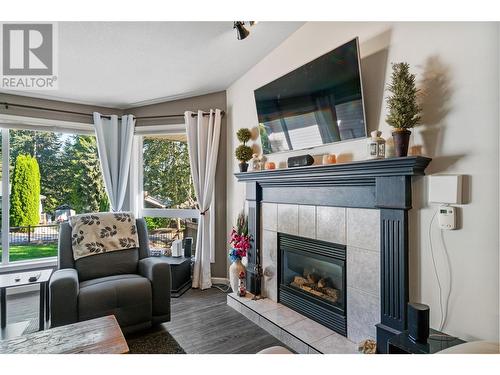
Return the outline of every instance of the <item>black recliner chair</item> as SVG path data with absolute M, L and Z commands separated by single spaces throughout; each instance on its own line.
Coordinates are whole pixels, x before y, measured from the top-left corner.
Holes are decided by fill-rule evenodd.
M 114 314 L 124 333 L 147 328 L 154 324 L 170 321 L 170 304 L 171 274 L 169 264 L 160 257 L 150 257 L 147 228 L 144 219 L 137 219 L 136 224 L 139 240 L 139 247 L 90 256 L 74 261 L 72 248 L 71 227 L 67 222 L 60 225 L 58 270 L 54 273 L 49 283 L 51 328 L 108 315 Z

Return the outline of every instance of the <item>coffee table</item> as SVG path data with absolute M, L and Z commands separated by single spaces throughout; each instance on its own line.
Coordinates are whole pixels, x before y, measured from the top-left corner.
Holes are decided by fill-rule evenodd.
M 110 315 L 103 317 L 89 320 L 37 332 L 7 340 L 0 341 L 0 353 L 3 354 L 119 354 L 124 354 L 130 352 L 126 341 L 114 315 Z
M 38 270 L 33 270 L 26 272 L 4 274 L 0 275 L 0 309 L 1 319 L 0 326 L 2 330 L 6 327 L 7 319 L 6 293 L 8 288 L 36 284 L 40 285 L 39 321 L 39 330 L 43 330 L 45 327 L 45 321 L 48 316 L 48 289 L 47 285 L 52 273 L 52 269 L 40 269 Z M 37 274 L 40 274 L 37 280 L 30 282 L 29 277 Z M 18 281 L 16 281 L 16 277 L 20 277 Z

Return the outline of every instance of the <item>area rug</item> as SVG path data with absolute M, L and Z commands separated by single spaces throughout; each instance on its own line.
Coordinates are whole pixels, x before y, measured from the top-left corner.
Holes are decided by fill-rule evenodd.
M 131 354 L 186 354 L 182 347 L 177 342 L 167 331 L 156 332 L 146 333 L 142 335 L 130 337 L 126 338 Z

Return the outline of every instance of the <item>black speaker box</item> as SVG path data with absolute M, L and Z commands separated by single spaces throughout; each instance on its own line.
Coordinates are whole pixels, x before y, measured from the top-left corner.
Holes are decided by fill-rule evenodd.
M 192 248 L 193 238 L 189 237 L 187 237 L 183 240 L 184 244 L 184 257 L 187 258 L 191 258 L 192 252 Z
M 314 163 L 314 159 L 311 155 L 307 154 L 305 155 L 297 156 L 288 158 L 287 163 L 287 164 L 289 168 L 294 167 L 308 166 L 313 164 Z
M 429 336 L 429 314 L 430 310 L 428 305 L 417 303 L 408 303 L 408 335 L 413 341 L 422 343 L 426 343 Z

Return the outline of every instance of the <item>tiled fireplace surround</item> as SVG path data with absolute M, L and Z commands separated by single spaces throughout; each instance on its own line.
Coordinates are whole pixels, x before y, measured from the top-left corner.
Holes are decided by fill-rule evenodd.
M 240 298 L 233 294 L 228 295 L 228 304 L 268 331 L 297 352 L 304 353 L 354 353 L 356 342 L 369 337 L 376 337 L 378 352 L 386 353 L 388 340 L 407 328 L 406 306 L 409 299 L 408 266 L 408 212 L 412 207 L 412 179 L 423 174 L 431 159 L 419 156 L 410 157 L 351 162 L 339 164 L 242 173 L 236 173 L 235 177 L 246 185 L 246 199 L 248 206 L 249 232 L 255 240 L 248 254 L 247 281 L 249 290 L 269 297 L 255 301 L 248 297 Z M 277 277 L 277 243 L 278 233 L 285 233 L 346 245 L 347 323 L 348 339 L 276 302 L 278 288 Z M 262 284 L 258 282 L 259 259 L 264 272 Z
M 318 351 L 326 353 L 355 353 L 355 344 L 365 339 L 377 337 L 375 325 L 379 322 L 380 302 L 380 210 L 323 206 L 267 203 L 263 202 L 261 208 L 262 267 L 264 272 L 263 283 L 263 295 L 275 303 L 266 302 L 264 307 L 258 306 L 258 302 L 253 303 L 230 295 L 228 303 L 239 311 L 251 316 L 259 325 L 285 342 L 295 350 L 304 353 L 314 353 Z M 288 307 L 278 304 L 277 256 L 278 232 L 347 245 L 346 277 L 347 281 L 347 323 L 348 339 L 293 311 L 289 311 Z M 316 332 L 308 336 L 294 331 L 298 328 L 306 330 L 316 327 Z M 245 307 L 257 313 L 261 311 L 262 315 L 258 318 L 249 311 L 241 310 Z M 235 305 L 235 301 L 240 301 L 244 306 Z M 289 335 L 300 337 L 298 341 Z

